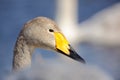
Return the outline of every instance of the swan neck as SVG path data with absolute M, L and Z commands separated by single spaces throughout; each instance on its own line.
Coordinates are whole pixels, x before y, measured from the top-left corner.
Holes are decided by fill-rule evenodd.
M 25 40 L 24 36 L 19 36 L 21 37 L 18 37 L 14 50 L 13 63 L 13 70 L 17 71 L 16 70 L 18 71 L 26 68 L 28 68 L 31 64 L 31 59 L 34 48 L 32 46 L 28 45 L 26 40 Z

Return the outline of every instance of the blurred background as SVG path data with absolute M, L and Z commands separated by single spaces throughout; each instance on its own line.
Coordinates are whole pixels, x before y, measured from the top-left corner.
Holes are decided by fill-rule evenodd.
M 19 33 L 25 22 L 36 17 L 40 16 L 44 16 L 52 19 L 55 20 L 64 33 L 71 43 L 79 53 L 86 61 L 88 66 L 84 68 L 79 67 L 78 64 L 72 67 L 76 68 L 75 71 L 73 70 L 73 73 L 83 75 L 82 73 L 84 72 L 84 77 L 87 75 L 86 73 L 92 74 L 92 76 L 96 75 L 96 74 L 98 70 L 99 76 L 100 74 L 102 78 L 100 79 L 100 76 L 99 77 L 95 77 L 95 80 L 108 80 L 112 79 L 115 80 L 120 80 L 120 68 L 119 70 L 120 64 L 120 33 L 120 5 L 119 0 L 9 0 L 0 0 L 0 24 L 1 22 L 0 31 L 0 80 L 2 80 L 11 73 L 10 72 L 12 67 L 12 63 L 13 51 L 16 39 Z M 48 59 L 54 60 L 54 58 L 58 57 L 58 55 L 54 54 L 52 53 L 54 52 L 45 51 L 47 50 L 36 49 L 33 56 L 33 60 L 35 61 L 36 56 L 40 55 L 40 59 L 42 56 L 42 60 L 50 60 Z M 60 63 L 63 63 L 64 67 L 60 68 L 64 71 L 67 69 L 70 70 L 74 68 L 70 68 L 68 69 L 69 63 L 68 65 L 63 62 Z M 57 69 L 58 69 L 58 67 L 59 61 L 56 60 L 56 62 L 52 63 L 52 69 L 53 67 Z M 62 72 L 62 73 L 58 71 L 59 72 L 57 76 L 67 73 L 67 72 Z M 87 80 L 94 80 L 94 79 L 89 76 Z M 103 75 L 109 77 L 110 79 L 103 78 Z M 76 79 L 76 80 L 80 78 L 76 76 L 72 80 Z M 45 66 L 51 66 L 50 63 L 48 64 L 43 65 Z M 64 59 L 67 57 L 59 56 Z M 46 68 L 41 67 L 44 71 Z M 71 80 L 69 78 L 65 78 L 65 80 L 67 79 Z M 14 79 L 7 79 L 10 80 L 16 80 Z M 81 79 L 81 80 L 85 80 L 85 78 Z M 76 72 L 80 70 L 81 72 Z M 95 67 L 91 67 L 91 65 L 93 66 Z M 67 76 L 70 77 L 71 75 Z M 81 71 L 82 68 L 83 71 Z M 46 54 L 41 54 L 44 53 Z M 43 73 L 38 73 L 41 74 Z M 43 79 L 46 80 L 48 79 Z M 97 66 L 97 70 L 96 69 Z

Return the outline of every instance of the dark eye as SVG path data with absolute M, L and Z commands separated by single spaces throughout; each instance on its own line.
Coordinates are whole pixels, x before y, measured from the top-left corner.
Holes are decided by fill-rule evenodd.
M 54 30 L 53 29 L 49 29 L 49 32 L 54 32 Z

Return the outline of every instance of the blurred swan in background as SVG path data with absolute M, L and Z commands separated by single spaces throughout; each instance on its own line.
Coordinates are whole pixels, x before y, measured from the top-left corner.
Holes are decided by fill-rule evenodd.
M 120 10 L 120 4 L 116 4 L 111 7 L 108 8 L 103 10 L 90 18 L 87 20 L 81 23 L 78 23 L 78 0 L 58 0 L 57 3 L 58 7 L 57 5 L 58 10 L 57 8 L 56 13 L 56 20 L 61 29 L 66 36 L 72 44 L 76 46 L 80 43 L 82 42 L 86 42 L 99 45 L 110 47 L 115 46 L 120 46 L 120 36 L 119 38 L 120 32 L 120 13 L 119 8 Z

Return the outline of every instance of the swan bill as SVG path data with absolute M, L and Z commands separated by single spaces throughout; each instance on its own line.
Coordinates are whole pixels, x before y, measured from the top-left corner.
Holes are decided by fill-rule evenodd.
M 54 32 L 55 38 L 56 43 L 55 41 L 56 45 L 56 47 L 57 51 L 75 60 L 80 62 L 85 63 L 85 60 L 75 52 L 75 50 L 71 47 L 69 43 L 62 33 L 58 32 Z

